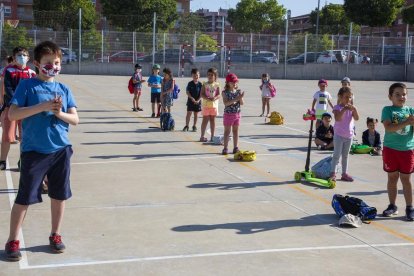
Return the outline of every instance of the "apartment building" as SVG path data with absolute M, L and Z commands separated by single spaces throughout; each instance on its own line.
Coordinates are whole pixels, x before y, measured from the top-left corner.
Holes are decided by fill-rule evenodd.
M 33 9 L 33 0 L 0 0 L 0 6 L 2 3 L 4 10 L 4 16 L 5 22 L 15 27 L 18 26 L 22 26 L 28 28 L 32 28 L 34 24 Z

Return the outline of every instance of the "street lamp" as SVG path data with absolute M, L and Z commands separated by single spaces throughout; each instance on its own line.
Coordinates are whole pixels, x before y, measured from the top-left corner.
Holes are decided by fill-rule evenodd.
M 285 27 L 285 50 L 284 67 L 284 77 L 286 80 L 287 76 L 287 56 L 288 38 L 288 25 L 290 18 L 291 14 L 291 10 L 287 10 L 286 20 Z

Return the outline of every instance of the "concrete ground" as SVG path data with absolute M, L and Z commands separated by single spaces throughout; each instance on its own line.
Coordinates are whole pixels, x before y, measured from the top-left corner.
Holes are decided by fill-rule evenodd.
M 62 75 L 58 79 L 70 86 L 76 98 L 81 122 L 70 130 L 74 151 L 72 162 L 72 179 L 73 198 L 67 202 L 62 234 L 67 248 L 64 254 L 52 254 L 48 247 L 50 220 L 49 199 L 44 195 L 44 203 L 30 207 L 21 235 L 23 259 L 18 263 L 6 262 L 1 249 L 0 275 L 137 275 L 408 275 L 414 275 L 414 224 L 403 219 L 405 204 L 402 193 L 398 196 L 397 204 L 401 214 L 393 218 L 379 217 L 370 224 L 365 224 L 360 228 L 338 228 L 338 219 L 330 205 L 333 193 L 347 194 L 361 198 L 381 213 L 388 203 L 386 188 L 386 175 L 383 171 L 381 158 L 367 155 L 350 155 L 350 174 L 355 177 L 355 183 L 339 182 L 334 190 L 307 183 L 297 183 L 293 178 L 294 172 L 304 170 L 309 123 L 302 120 L 302 115 L 310 106 L 313 94 L 317 88 L 317 81 L 295 81 L 275 80 L 279 93 L 271 102 L 271 109 L 281 112 L 285 118 L 284 126 L 267 126 L 261 114 L 260 79 L 242 79 L 239 86 L 246 92 L 242 123 L 240 129 L 240 148 L 257 151 L 257 160 L 249 163 L 234 162 L 232 155 L 220 156 L 222 147 L 198 142 L 200 132 L 182 132 L 185 118 L 185 88 L 189 78 L 176 78 L 182 92 L 172 111 L 176 124 L 175 132 L 160 132 L 158 119 L 150 118 L 149 89 L 145 87 L 141 100 L 144 112 L 131 112 L 132 98 L 127 91 L 127 77 Z M 366 82 L 352 81 L 355 92 L 355 103 L 362 118 L 357 123 L 357 136 L 360 141 L 367 115 L 380 119 L 381 108 L 389 103 L 386 92 L 391 82 Z M 7 241 L 10 210 L 18 184 L 19 174 L 16 170 L 20 147 L 13 145 L 8 159 L 10 169 L 0 173 L 0 241 Z M 335 96 L 340 86 L 339 80 L 329 80 L 328 91 Z M 312 151 L 311 162 L 315 163 L 331 153 Z M 217 134 L 223 134 L 222 117 L 217 119 Z M 379 123 L 378 130 L 383 134 L 383 127 Z M 410 97 L 408 104 L 414 106 L 414 101 Z

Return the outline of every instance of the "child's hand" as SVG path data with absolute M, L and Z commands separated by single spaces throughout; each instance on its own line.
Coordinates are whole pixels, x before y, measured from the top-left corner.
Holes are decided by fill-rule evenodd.
M 407 119 L 407 121 L 408 121 L 410 125 L 414 125 L 414 116 L 413 115 L 409 115 Z
M 325 136 L 327 138 L 332 138 L 332 133 L 329 131 L 328 131 Z

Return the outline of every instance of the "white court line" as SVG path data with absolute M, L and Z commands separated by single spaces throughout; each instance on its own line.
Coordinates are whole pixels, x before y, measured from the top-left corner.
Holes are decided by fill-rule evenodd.
M 287 248 L 281 248 L 257 250 L 234 251 L 220 252 L 205 253 L 182 255 L 176 255 L 152 257 L 133 258 L 112 260 L 100 261 L 77 262 L 56 264 L 36 265 L 24 267 L 23 269 L 35 269 L 50 268 L 69 267 L 80 266 L 101 265 L 110 264 L 129 263 L 136 262 L 155 261 L 174 260 L 194 258 L 211 257 L 223 256 L 246 255 L 263 254 L 268 253 L 291 252 L 310 251 L 333 250 L 353 249 L 364 248 L 396 247 L 410 246 L 414 246 L 414 243 L 390 243 L 388 244 L 376 244 L 368 245 L 370 244 L 352 245 L 328 246 L 309 247 Z
M 13 193 L 11 192 L 14 188 L 13 182 L 10 170 L 8 169 L 6 171 L 5 169 L 6 180 L 8 192 L 9 197 L 10 209 L 12 209 L 14 203 L 15 197 L 16 197 L 14 191 Z M 22 250 L 21 252 L 22 256 L 21 260 L 19 262 L 20 269 L 24 269 L 28 267 L 28 260 L 27 256 L 26 251 Z M 18 235 L 19 237 L 20 244 L 20 248 L 26 248 L 23 235 L 22 228 L 21 228 Z M 9 168 L 10 168 L 8 159 L 7 158 L 6 163 L 7 168 Z

